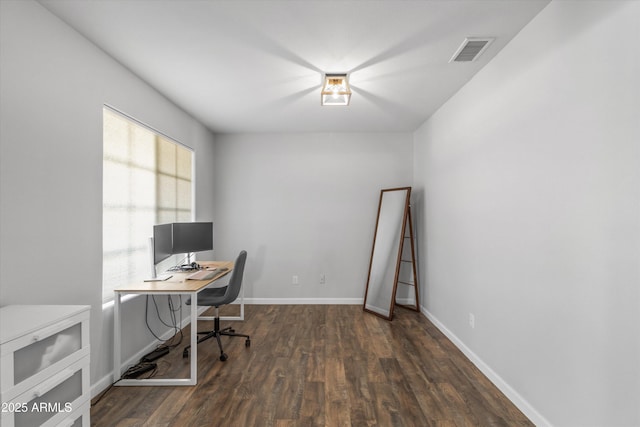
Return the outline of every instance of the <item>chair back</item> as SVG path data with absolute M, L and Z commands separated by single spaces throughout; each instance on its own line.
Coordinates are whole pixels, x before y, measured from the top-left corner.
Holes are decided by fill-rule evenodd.
M 220 302 L 220 305 L 229 304 L 236 300 L 239 294 L 242 285 L 243 275 L 247 254 L 246 251 L 242 250 L 239 254 L 235 262 L 234 267 L 231 273 L 231 277 L 227 286 L 223 301 Z

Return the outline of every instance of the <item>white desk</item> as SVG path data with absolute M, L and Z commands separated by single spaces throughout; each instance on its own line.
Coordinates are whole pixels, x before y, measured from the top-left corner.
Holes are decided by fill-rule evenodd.
M 187 280 L 186 278 L 190 273 L 173 272 L 173 277 L 165 281 L 149 282 L 141 282 L 115 288 L 114 319 L 114 381 L 120 380 L 115 384 L 125 386 L 129 385 L 138 386 L 162 386 L 193 385 L 197 384 L 197 328 L 198 312 L 197 299 L 198 293 L 215 281 L 228 274 L 232 271 L 234 265 L 233 261 L 198 262 L 205 267 L 227 267 L 227 271 L 217 273 L 211 280 Z M 190 378 L 176 378 L 160 379 L 156 378 L 144 379 L 120 379 L 123 372 L 121 364 L 121 296 L 126 294 L 169 295 L 187 294 L 191 299 L 191 327 L 190 340 L 191 344 L 190 357 Z

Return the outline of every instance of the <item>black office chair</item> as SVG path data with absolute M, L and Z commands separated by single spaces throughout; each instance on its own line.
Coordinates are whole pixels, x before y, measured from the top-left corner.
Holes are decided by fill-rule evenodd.
M 223 335 L 234 337 L 242 337 L 246 338 L 245 343 L 246 348 L 250 346 L 250 336 L 237 333 L 230 327 L 220 330 L 219 306 L 231 303 L 237 299 L 242 285 L 243 273 L 247 255 L 247 251 L 242 250 L 236 260 L 234 267 L 231 273 L 231 277 L 227 286 L 220 288 L 207 288 L 200 292 L 197 300 L 198 306 L 210 306 L 215 307 L 214 326 L 214 330 L 206 332 L 197 332 L 205 335 L 197 340 L 198 344 L 213 337 L 216 338 L 220 351 L 220 360 L 224 362 L 228 358 L 223 349 L 220 337 Z M 183 350 L 183 358 L 188 358 L 190 345 Z M 185 303 L 191 306 L 191 298 Z

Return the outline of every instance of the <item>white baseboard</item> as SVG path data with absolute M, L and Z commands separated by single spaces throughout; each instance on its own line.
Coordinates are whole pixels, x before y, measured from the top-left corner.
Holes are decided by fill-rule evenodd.
M 505 396 L 537 426 L 544 427 L 550 427 L 553 425 L 545 418 L 526 400 L 505 381 L 497 373 L 469 348 L 452 332 L 441 322 L 423 306 L 421 306 L 421 312 L 475 365 Z
M 363 305 L 363 298 L 245 298 L 245 304 L 266 305 L 272 304 L 275 305 L 307 305 L 311 304 L 324 305 Z
M 160 337 L 162 341 L 155 340 L 150 343 L 128 359 L 122 362 L 124 366 L 128 366 L 135 365 L 142 357 L 156 348 L 160 343 L 169 339 L 174 335 L 174 330 L 169 330 Z M 113 372 L 110 372 L 95 383 L 91 385 L 91 397 L 92 399 L 108 388 L 108 387 L 116 381 L 113 376 Z M 191 318 L 189 312 L 186 317 L 182 319 L 181 326 L 183 328 L 190 323 Z M 207 307 L 198 307 L 198 314 L 199 316 L 209 308 Z

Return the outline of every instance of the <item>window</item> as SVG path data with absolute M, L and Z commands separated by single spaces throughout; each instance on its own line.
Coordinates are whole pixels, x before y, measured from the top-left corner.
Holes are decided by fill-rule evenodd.
M 149 253 L 149 242 L 154 224 L 192 220 L 192 151 L 178 143 L 123 115 L 105 107 L 103 111 L 103 302 L 113 299 L 113 288 L 151 276 L 151 263 Z M 165 262 L 178 263 L 174 258 Z

